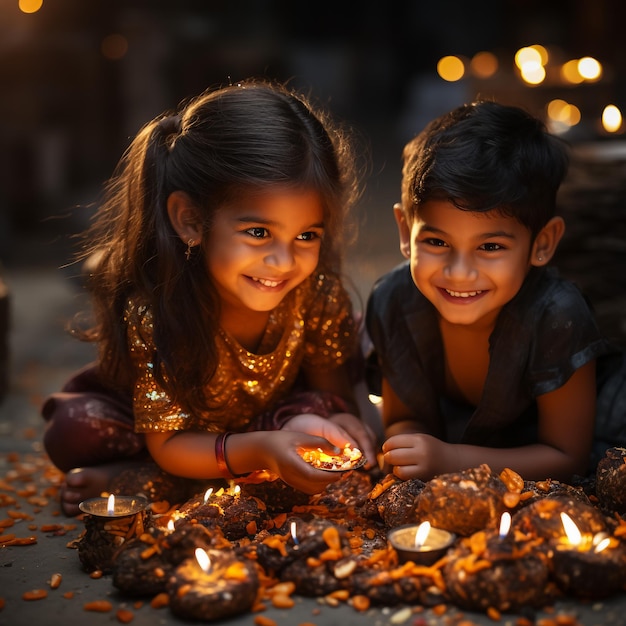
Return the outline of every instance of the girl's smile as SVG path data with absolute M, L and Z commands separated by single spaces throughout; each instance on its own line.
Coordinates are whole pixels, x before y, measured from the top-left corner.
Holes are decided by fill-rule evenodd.
M 266 313 L 275 308 L 286 294 L 308 277 L 317 267 L 324 228 L 324 211 L 319 195 L 313 191 L 286 189 L 246 197 L 217 211 L 206 243 L 207 265 L 222 302 L 221 324 L 226 327 L 234 317 L 253 312 Z

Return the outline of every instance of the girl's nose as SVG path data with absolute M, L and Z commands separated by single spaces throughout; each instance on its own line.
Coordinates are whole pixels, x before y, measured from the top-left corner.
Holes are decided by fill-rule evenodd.
M 265 258 L 265 265 L 285 271 L 291 269 L 294 265 L 295 257 L 291 246 L 287 244 L 275 243 L 268 252 Z

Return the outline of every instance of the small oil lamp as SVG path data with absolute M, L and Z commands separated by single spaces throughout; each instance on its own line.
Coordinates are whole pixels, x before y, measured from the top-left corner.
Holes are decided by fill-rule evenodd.
M 89 499 L 80 503 L 79 508 L 84 514 L 85 532 L 77 545 L 79 557 L 84 568 L 89 572 L 99 570 L 106 572 L 111 572 L 113 554 L 125 542 L 144 533 L 148 520 L 148 500 L 142 496 L 118 496 L 111 494 L 107 497 L 101 497 Z
M 184 619 L 204 621 L 216 621 L 249 611 L 256 597 L 259 585 L 258 577 L 254 563 L 245 559 L 239 560 L 231 551 L 217 550 L 207 550 L 197 547 L 193 558 L 186 559 L 176 568 L 167 586 L 171 609 L 174 614 Z
M 414 524 L 403 525 L 391 530 L 388 534 L 389 541 L 398 554 L 399 562 L 404 563 L 409 561 L 423 565 L 431 565 L 444 556 L 457 537 L 449 531 L 432 527 L 427 520 L 418 525 Z
M 552 557 L 554 577 L 561 588 L 565 591 L 582 597 L 593 598 L 605 597 L 621 589 L 626 579 L 626 549 L 620 540 L 603 532 L 594 533 L 581 532 L 570 516 L 563 512 L 560 514 L 564 535 L 555 542 Z

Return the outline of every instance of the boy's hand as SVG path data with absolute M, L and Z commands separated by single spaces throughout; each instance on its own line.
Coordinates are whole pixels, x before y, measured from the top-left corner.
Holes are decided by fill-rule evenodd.
M 446 453 L 450 450 L 450 445 L 430 435 L 418 433 L 400 434 L 389 437 L 382 446 L 385 464 L 393 467 L 393 472 L 399 479 L 406 480 L 416 478 L 425 481 L 432 479 L 435 475 L 447 472 L 448 464 L 446 460 Z

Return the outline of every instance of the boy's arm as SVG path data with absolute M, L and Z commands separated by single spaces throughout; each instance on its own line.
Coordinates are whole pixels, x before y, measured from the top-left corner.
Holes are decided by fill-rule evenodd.
M 396 394 L 386 378 L 382 378 L 382 414 L 385 438 L 399 434 L 420 433 L 429 432 L 424 428 L 422 428 L 417 417 Z
M 427 480 L 438 474 L 461 471 L 485 463 L 496 473 L 507 467 L 512 469 L 528 480 L 540 480 L 549 478 L 569 482 L 574 474 L 584 475 L 587 470 L 594 429 L 596 389 L 595 382 L 595 360 L 578 369 L 562 387 L 537 398 L 539 417 L 537 443 L 513 448 L 493 448 L 461 444 L 449 444 L 429 435 L 418 434 L 397 436 L 387 440 L 383 447 L 386 463 L 395 466 L 394 471 L 401 479 L 416 478 Z

